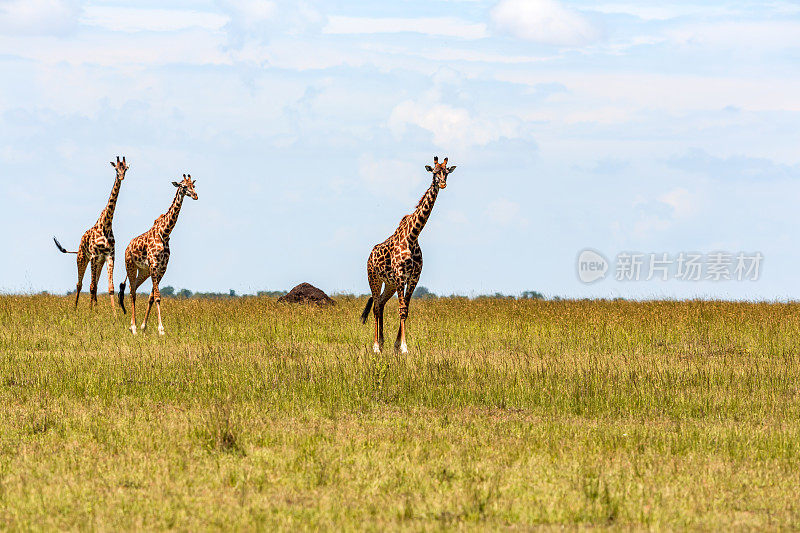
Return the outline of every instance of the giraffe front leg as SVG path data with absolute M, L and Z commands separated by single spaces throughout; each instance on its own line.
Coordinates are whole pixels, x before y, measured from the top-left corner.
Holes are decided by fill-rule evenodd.
M 408 350 L 405 338 L 405 321 L 407 317 L 408 307 L 406 289 L 403 282 L 398 285 L 397 291 L 399 302 L 399 307 L 400 325 L 394 347 L 396 351 L 404 354 L 408 352 Z
M 154 281 L 148 301 L 148 303 L 143 321 L 140 327 L 141 331 L 146 331 L 147 323 L 155 298 L 155 294 L 156 284 Z
M 158 320 L 158 332 L 161 336 L 165 335 L 165 329 L 163 325 L 160 304 L 161 299 L 160 296 L 160 291 L 158 287 L 159 280 L 154 279 L 154 284 L 153 288 L 157 310 Z
M 115 291 L 113 277 L 114 262 L 114 258 L 115 254 L 113 249 L 112 249 L 107 259 L 108 264 L 107 268 L 108 272 L 108 279 L 109 287 L 108 291 L 110 296 L 111 304 L 115 317 L 117 314 L 117 310 L 115 302 Z
M 405 322 L 408 315 L 408 311 L 413 294 L 419 279 L 420 272 L 413 273 L 411 278 L 408 282 L 405 292 L 405 313 L 401 312 L 401 319 L 400 328 L 398 332 L 398 337 L 400 344 L 400 351 L 406 354 L 408 350 L 406 342 L 406 333 Z

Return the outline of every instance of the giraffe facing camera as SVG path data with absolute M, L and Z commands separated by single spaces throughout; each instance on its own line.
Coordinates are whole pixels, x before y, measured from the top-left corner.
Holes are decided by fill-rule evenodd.
M 368 258 L 367 265 L 367 274 L 372 295 L 368 300 L 361 317 L 362 323 L 366 323 L 371 307 L 375 318 L 375 329 L 373 349 L 378 354 L 382 349 L 384 340 L 383 325 L 383 313 L 386 303 L 397 293 L 399 301 L 400 325 L 395 343 L 395 350 L 407 354 L 406 332 L 405 323 L 408 313 L 408 306 L 422 271 L 422 253 L 418 242 L 418 238 L 430 215 L 440 189 L 446 188 L 447 177 L 456 167 L 447 167 L 447 157 L 440 163 L 436 155 L 433 167 L 426 165 L 426 170 L 433 173 L 432 183 L 420 200 L 412 214 L 404 216 L 395 232 L 388 239 L 374 247 Z
M 434 156 L 434 168 L 427 164 L 425 167 L 426 171 L 434 173 L 434 180 L 439 180 L 438 184 L 440 189 L 445 189 L 447 176 L 455 170 L 456 166 L 447 167 L 448 158 L 446 156 L 441 165 L 438 161 L 438 156 Z

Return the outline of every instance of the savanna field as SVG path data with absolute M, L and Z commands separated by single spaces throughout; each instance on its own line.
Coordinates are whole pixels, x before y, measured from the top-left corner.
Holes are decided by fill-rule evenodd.
M 354 529 L 522 528 L 544 525 L 719 529 L 733 527 L 800 529 L 800 304 L 713 302 L 537 301 L 442 299 L 412 301 L 408 325 L 410 354 L 397 355 L 390 349 L 398 323 L 395 299 L 387 308 L 387 349 L 380 355 L 372 354 L 372 327 L 357 320 L 366 300 L 340 297 L 332 308 L 277 303 L 273 298 L 164 299 L 165 338 L 157 336 L 152 318 L 149 331 L 133 338 L 127 330 L 129 316 L 112 316 L 106 295 L 93 313 L 84 298 L 77 313 L 66 296 L 1 296 L 0 303 L 0 527 L 4 529 Z

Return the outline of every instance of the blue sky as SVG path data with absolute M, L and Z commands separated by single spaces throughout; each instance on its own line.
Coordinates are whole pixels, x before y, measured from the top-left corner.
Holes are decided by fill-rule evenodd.
M 440 196 L 420 240 L 425 260 L 421 283 L 439 294 L 537 291 L 564 296 L 799 298 L 797 232 L 800 189 L 800 2 L 576 2 L 541 0 L 342 2 L 229 0 L 217 2 L 81 2 L 65 0 L 0 0 L 0 250 L 0 291 L 67 291 L 75 286 L 74 258 L 56 253 L 52 234 L 72 249 L 105 205 L 114 177 L 108 161 L 124 153 L 131 166 L 116 210 L 117 284 L 122 280 L 124 247 L 168 207 L 175 189 L 169 183 L 186 171 L 197 179 L 198 202 L 186 202 L 171 240 L 172 258 L 162 285 L 242 293 L 287 288 L 306 280 L 330 292 L 367 292 L 365 263 L 371 247 L 388 236 L 430 183 L 424 168 L 437 153 L 459 167 Z M 619 252 L 762 252 L 761 279 L 748 282 L 602 281 L 586 286 L 576 276 L 576 257 L 583 248 L 596 249 L 612 260 Z

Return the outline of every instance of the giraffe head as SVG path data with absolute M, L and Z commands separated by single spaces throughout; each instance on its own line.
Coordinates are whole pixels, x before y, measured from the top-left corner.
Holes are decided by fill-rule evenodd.
M 130 168 L 127 164 L 124 155 L 121 162 L 119 156 L 116 157 L 116 164 L 114 161 L 110 162 L 111 166 L 115 168 L 117 177 L 118 179 L 123 180 L 126 172 Z
M 198 196 L 196 192 L 194 187 L 196 180 L 192 180 L 191 175 L 183 174 L 183 178 L 181 182 L 177 182 L 173 181 L 172 184 L 179 189 L 180 194 L 191 197 L 193 200 L 197 200 Z
M 456 166 L 447 167 L 448 158 L 444 158 L 442 163 L 438 163 L 438 156 L 434 156 L 434 167 L 427 165 L 425 166 L 426 170 L 433 173 L 433 179 L 437 186 L 442 189 L 446 188 L 446 181 L 449 174 L 455 170 Z

